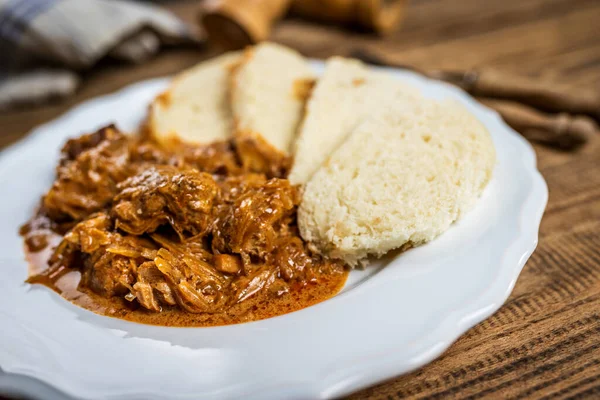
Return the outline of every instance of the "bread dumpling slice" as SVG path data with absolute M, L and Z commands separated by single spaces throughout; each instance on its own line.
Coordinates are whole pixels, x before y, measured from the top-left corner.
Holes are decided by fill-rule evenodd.
M 418 95 L 417 89 L 386 73 L 372 70 L 358 60 L 333 57 L 327 61 L 324 73 L 318 81 L 306 106 L 306 114 L 294 146 L 294 162 L 288 178 L 293 184 L 304 184 L 327 158 L 340 144 L 356 125 L 391 101 Z
M 147 128 L 151 136 L 164 145 L 168 145 L 174 138 L 187 143 L 204 144 L 228 139 L 232 136 L 233 120 L 228 95 L 229 74 L 235 63 L 239 61 L 241 54 L 237 52 L 231 52 L 201 63 L 183 72 L 175 77 L 168 89 L 157 97 L 150 106 Z
M 448 229 L 450 225 L 472 207 L 490 180 L 495 163 L 495 150 L 490 136 L 485 127 L 461 105 L 455 102 L 423 99 L 416 102 L 398 102 L 386 108 L 358 126 L 306 185 L 298 214 L 298 223 L 301 235 L 314 249 L 333 258 L 341 259 L 351 266 L 363 264 L 369 255 L 380 256 L 393 249 L 419 245 L 431 240 Z
M 231 102 L 235 124 L 236 138 L 240 141 L 250 136 L 258 135 L 283 155 L 289 155 L 290 146 L 295 137 L 303 112 L 305 100 L 305 87 L 307 83 L 313 81 L 314 75 L 306 59 L 294 50 L 277 44 L 265 42 L 247 49 L 240 64 L 234 69 L 231 78 Z M 244 158 L 244 152 L 240 151 L 241 157 Z

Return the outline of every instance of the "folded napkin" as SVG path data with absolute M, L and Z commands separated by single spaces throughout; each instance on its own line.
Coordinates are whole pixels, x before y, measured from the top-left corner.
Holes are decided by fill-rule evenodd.
M 68 96 L 75 91 L 79 83 L 78 72 L 91 67 L 104 57 L 109 57 L 135 63 L 142 62 L 157 52 L 161 46 L 195 42 L 200 39 L 187 25 L 166 10 L 156 6 L 137 2 L 116 0 L 0 0 L 0 110 L 26 103 L 39 103 L 52 98 Z

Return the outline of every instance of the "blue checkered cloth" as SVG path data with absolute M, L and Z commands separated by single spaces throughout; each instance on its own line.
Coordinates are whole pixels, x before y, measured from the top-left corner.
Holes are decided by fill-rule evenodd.
M 161 46 L 195 42 L 199 40 L 198 34 L 176 17 L 162 8 L 145 3 L 120 0 L 0 0 L 0 110 L 22 104 L 40 103 L 51 98 L 67 96 L 75 91 L 79 83 L 78 72 L 92 67 L 101 59 L 109 57 L 130 62 L 142 62 L 157 52 Z

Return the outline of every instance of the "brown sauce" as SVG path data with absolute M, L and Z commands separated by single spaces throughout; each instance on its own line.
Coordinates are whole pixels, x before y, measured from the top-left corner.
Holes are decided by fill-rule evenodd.
M 102 315 L 153 325 L 198 327 L 224 325 L 260 320 L 302 309 L 332 297 L 344 287 L 348 273 L 343 264 L 313 254 L 299 236 L 296 224 L 296 211 L 299 201 L 299 190 L 285 179 L 290 160 L 279 154 L 268 154 L 268 147 L 253 148 L 250 141 L 239 147 L 233 142 L 201 146 L 177 145 L 167 150 L 146 139 L 128 139 L 111 126 L 68 142 L 63 149 L 56 180 L 41 202 L 39 210 L 21 230 L 30 267 L 28 283 L 45 285 L 76 305 Z
M 281 296 L 276 297 L 265 291 L 258 292 L 255 296 L 233 306 L 225 312 L 213 314 L 197 314 L 184 311 L 177 307 L 164 307 L 161 312 L 151 312 L 124 299 L 115 297 L 109 298 L 101 296 L 86 288 L 79 285 L 81 278 L 80 272 L 76 270 L 70 270 L 57 279 L 45 278 L 39 279 L 33 279 L 31 283 L 41 284 L 51 289 L 73 304 L 98 314 L 144 324 L 179 327 L 202 327 L 226 325 L 255 321 L 278 316 L 305 308 L 331 298 L 343 288 L 348 275 L 348 271 L 342 270 L 331 273 L 318 274 L 312 282 L 306 282 L 291 288 L 289 292 Z M 45 269 L 47 265 L 37 253 L 26 252 L 30 263 L 30 277 L 40 276 L 37 274 Z

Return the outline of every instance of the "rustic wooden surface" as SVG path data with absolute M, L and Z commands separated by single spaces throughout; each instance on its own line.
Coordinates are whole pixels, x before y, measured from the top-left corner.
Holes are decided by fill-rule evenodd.
M 563 153 L 535 145 L 539 167 L 550 188 L 550 200 L 541 225 L 539 246 L 525 267 L 507 304 L 492 317 L 472 329 L 460 339 L 438 360 L 415 372 L 354 394 L 353 399 L 444 398 L 600 398 L 600 138 L 575 153 Z M 507 71 L 532 75 L 575 86 L 600 86 L 600 0 L 511 0 L 493 1 L 471 0 L 413 0 L 405 23 L 399 32 L 384 40 L 339 29 L 289 19 L 276 28 L 273 39 L 296 48 L 311 57 L 325 57 L 335 54 L 345 54 L 359 46 L 381 51 L 397 61 L 432 68 L 465 68 L 491 66 Z M 115 90 L 133 81 L 170 74 L 216 53 L 210 49 L 170 49 L 143 66 L 125 66 L 107 62 L 85 76 L 85 84 L 76 97 L 62 103 L 31 110 L 0 114 L 0 145 L 4 146 L 20 138 L 36 125 L 52 119 L 83 100 Z M 179 15 L 192 21 L 197 2 L 187 2 L 168 5 Z

